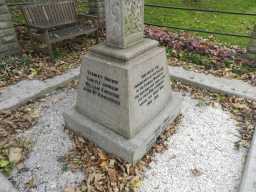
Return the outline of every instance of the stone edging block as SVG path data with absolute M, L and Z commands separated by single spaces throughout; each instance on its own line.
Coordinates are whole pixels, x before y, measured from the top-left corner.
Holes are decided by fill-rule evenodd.
M 4 175 L 2 175 L 1 171 L 0 174 L 0 192 L 18 192 L 9 181 Z
M 44 81 L 36 80 L 26 80 L 22 81 L 15 85 L 11 86 L 4 90 L 0 91 L 0 110 L 13 109 L 18 107 L 26 103 L 31 100 L 35 99 L 44 95 L 58 88 L 63 86 L 67 83 L 73 80 L 78 77 L 80 68 L 76 68 L 71 70 L 67 73 Z
M 172 78 L 192 85 L 197 87 L 210 89 L 211 90 L 222 93 L 232 96 L 237 96 L 253 100 L 256 100 L 256 87 L 254 87 L 243 81 L 239 80 L 220 78 L 216 77 L 212 75 L 206 75 L 202 73 L 197 73 L 192 71 L 188 71 L 184 69 L 181 67 L 175 67 L 169 66 L 169 73 Z
M 33 80 L 28 80 L 22 81 L 17 84 L 0 91 L 0 111 L 6 109 L 12 109 L 20 106 L 33 99 L 35 99 L 48 93 L 57 88 L 62 86 L 66 83 L 71 81 L 79 76 L 79 68 L 75 68 L 63 75 L 52 78 L 45 81 Z M 193 72 L 187 71 L 179 67 L 169 67 L 169 73 L 172 78 L 188 83 L 198 87 L 211 89 L 211 90 L 228 94 L 229 95 L 234 95 L 250 99 L 256 100 L 256 87 L 251 86 L 244 82 L 237 80 L 229 80 L 210 76 L 211 80 L 203 81 L 210 75 L 200 74 Z M 243 87 L 242 92 L 238 87 Z M 200 77 L 197 78 L 196 79 L 195 75 Z M 229 83 L 234 82 L 235 83 Z
M 247 159 L 244 170 L 239 192 L 255 192 L 256 190 L 256 153 L 256 131 L 255 131 L 253 140 L 252 141 L 250 150 L 248 154 Z

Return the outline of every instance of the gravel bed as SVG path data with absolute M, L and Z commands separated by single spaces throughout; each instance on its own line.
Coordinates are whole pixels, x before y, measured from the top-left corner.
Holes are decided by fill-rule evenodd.
M 199 101 L 186 96 L 184 101 L 182 110 L 183 116 L 182 122 L 178 125 L 176 134 L 170 138 L 168 142 L 169 147 L 167 151 L 154 157 L 154 161 L 150 164 L 150 168 L 146 170 L 144 180 L 139 192 L 167 192 L 171 191 L 180 192 L 235 192 L 239 184 L 245 156 L 247 151 L 244 149 L 236 150 L 234 144 L 239 138 L 238 128 L 228 112 L 222 110 L 220 106 L 213 107 L 204 105 Z M 38 124 L 21 136 L 31 139 L 33 144 L 32 152 L 24 163 L 25 167 L 18 171 L 14 171 L 11 178 L 17 188 L 21 192 L 62 192 L 66 186 L 71 186 L 78 185 L 85 177 L 82 172 L 73 172 L 65 169 L 64 156 L 74 145 L 64 130 L 64 120 L 61 114 L 73 105 L 75 100 L 75 90 L 71 89 L 65 89 L 44 99 L 40 105 L 40 116 Z
M 242 171 L 246 153 L 246 149 L 235 150 L 234 143 L 238 140 L 239 132 L 235 122 L 229 113 L 222 110 L 220 106 L 210 107 L 212 106 L 205 106 L 197 100 L 193 100 L 186 96 L 183 105 L 182 113 L 184 117 L 177 128 L 177 133 L 170 138 L 168 142 L 168 150 L 162 154 L 158 154 L 150 165 L 150 168 L 146 170 L 144 181 L 140 190 L 142 192 L 168 192 L 170 191 L 181 192 L 236 192 L 239 186 Z
M 63 159 L 64 155 L 74 146 L 68 135 L 64 131 L 64 121 L 62 114 L 67 108 L 71 107 L 75 99 L 75 91 L 71 89 L 72 90 L 65 90 L 57 94 L 48 97 L 40 104 L 40 118 L 38 124 L 21 136 L 27 138 L 31 139 L 33 148 L 28 158 L 24 163 L 25 167 L 19 171 L 15 170 L 11 178 L 17 188 L 21 192 L 63 192 L 64 188 L 68 186 L 73 186 L 79 184 L 84 179 L 84 175 L 80 172 L 73 173 L 69 170 L 65 170 L 65 165 Z

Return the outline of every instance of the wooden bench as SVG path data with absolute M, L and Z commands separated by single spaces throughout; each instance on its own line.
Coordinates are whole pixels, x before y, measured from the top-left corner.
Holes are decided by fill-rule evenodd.
M 23 13 L 30 33 L 34 37 L 47 44 L 49 54 L 53 59 L 53 53 L 52 44 L 68 39 L 72 39 L 73 38 L 82 35 L 95 33 L 97 42 L 98 42 L 99 34 L 98 17 L 93 15 L 78 15 L 77 3 L 76 0 L 61 0 L 57 1 L 50 1 L 45 3 L 35 4 L 26 5 L 21 7 Z

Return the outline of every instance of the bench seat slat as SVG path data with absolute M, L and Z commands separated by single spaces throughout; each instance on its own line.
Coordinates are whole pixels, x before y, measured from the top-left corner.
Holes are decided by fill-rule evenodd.
M 53 57 L 53 53 L 52 44 L 58 42 L 76 37 L 82 35 L 94 33 L 96 34 L 96 40 L 98 43 L 99 25 L 99 18 L 88 14 L 86 20 L 84 14 L 81 18 L 78 14 L 77 4 L 76 0 L 53 0 L 45 3 L 25 5 L 21 7 L 28 26 L 29 28 L 33 28 L 37 30 L 30 31 L 36 38 L 46 43 L 51 57 Z M 32 31 L 36 32 L 34 35 Z
M 32 25 L 39 26 L 44 26 L 48 25 L 49 27 L 52 26 L 60 26 L 62 25 L 75 23 L 77 20 L 76 6 L 77 6 L 75 1 L 71 0 L 70 1 L 50 2 L 52 3 L 39 4 L 27 5 L 23 6 L 23 11 L 29 25 L 34 26 Z
M 86 29 L 82 29 L 82 30 L 70 33 L 63 34 L 62 31 L 58 31 L 50 32 L 50 42 L 52 43 L 56 43 L 64 40 L 71 39 L 75 37 L 77 37 L 83 35 L 88 35 L 97 31 L 97 28 L 88 28 Z

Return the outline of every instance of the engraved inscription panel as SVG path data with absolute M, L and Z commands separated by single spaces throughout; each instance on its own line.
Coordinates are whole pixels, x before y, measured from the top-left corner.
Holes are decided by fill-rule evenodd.
M 120 106 L 119 82 L 118 81 L 106 76 L 104 76 L 98 73 L 88 70 L 87 73 L 83 86 L 83 90 L 95 96 L 95 97 L 99 97 L 105 100 Z
M 158 65 L 143 73 L 140 77 L 140 81 L 134 86 L 136 94 L 135 95 L 135 100 L 138 102 L 139 106 L 149 106 L 155 102 L 159 97 L 160 92 L 164 87 L 166 74 L 163 66 L 158 66 Z

